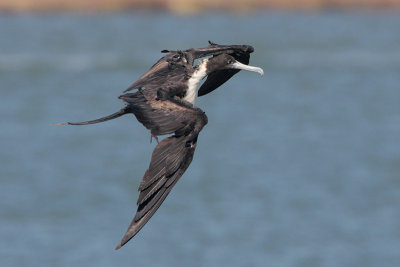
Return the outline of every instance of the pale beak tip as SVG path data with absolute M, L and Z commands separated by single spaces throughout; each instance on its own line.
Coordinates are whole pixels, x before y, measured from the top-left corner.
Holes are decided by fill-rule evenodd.
M 231 67 L 237 69 L 245 70 L 259 73 L 262 77 L 264 74 L 264 73 L 263 69 L 258 67 L 246 65 L 236 61 Z

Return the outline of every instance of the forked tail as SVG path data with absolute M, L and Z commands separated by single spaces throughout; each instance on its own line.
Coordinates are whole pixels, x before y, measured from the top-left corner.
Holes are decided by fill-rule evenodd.
M 119 117 L 128 113 L 130 113 L 128 108 L 126 107 L 117 112 L 107 116 L 94 120 L 87 121 L 81 122 L 75 122 L 57 123 L 49 123 L 52 125 L 86 125 L 99 123 L 114 119 Z

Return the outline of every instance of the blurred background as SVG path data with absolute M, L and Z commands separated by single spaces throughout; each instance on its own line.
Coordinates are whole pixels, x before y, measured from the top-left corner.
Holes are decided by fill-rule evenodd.
M 337 1 L 331 0 L 243 1 L 100 1 L 0 0 L 0 258 L 0 266 L 347 266 L 400 266 L 400 24 L 399 1 Z M 94 119 L 118 111 L 124 104 L 116 97 L 162 56 L 160 50 L 205 47 L 208 40 L 221 44 L 249 44 L 255 47 L 250 64 L 264 68 L 265 76 L 242 71 L 215 92 L 198 99 L 197 105 L 207 113 L 210 122 L 201 132 L 194 161 L 159 210 L 138 235 L 119 251 L 113 251 L 136 212 L 137 189 L 154 147 L 147 130 L 131 116 L 91 126 L 52 126 L 47 123 Z

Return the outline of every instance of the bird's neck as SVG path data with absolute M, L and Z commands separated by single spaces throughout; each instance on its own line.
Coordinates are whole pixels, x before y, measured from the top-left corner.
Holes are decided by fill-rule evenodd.
M 197 93 L 199 85 L 199 84 L 203 78 L 207 76 L 207 65 L 208 59 L 203 59 L 205 60 L 200 61 L 199 65 L 195 69 L 188 81 L 188 86 L 187 91 L 183 99 L 184 100 L 194 105 L 195 101 L 197 97 Z

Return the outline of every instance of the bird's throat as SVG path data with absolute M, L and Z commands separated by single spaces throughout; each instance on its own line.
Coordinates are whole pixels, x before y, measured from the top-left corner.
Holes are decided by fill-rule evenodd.
M 186 94 L 183 99 L 184 100 L 194 105 L 198 92 L 198 88 L 201 81 L 207 74 L 207 65 L 208 59 L 203 59 L 199 64 L 197 68 L 189 79 L 188 82 L 188 88 Z

